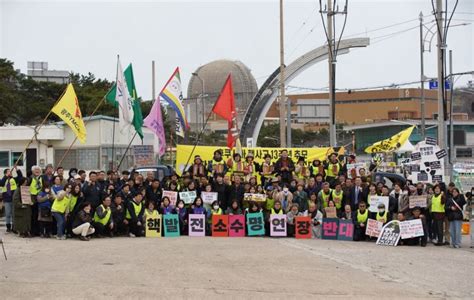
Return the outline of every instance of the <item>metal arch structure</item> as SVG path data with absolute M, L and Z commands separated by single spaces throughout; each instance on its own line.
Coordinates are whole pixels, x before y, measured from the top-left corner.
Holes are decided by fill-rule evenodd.
M 261 87 L 251 102 L 247 110 L 241 126 L 240 139 L 245 144 L 248 137 L 253 138 L 253 146 L 255 146 L 263 122 L 272 104 L 276 99 L 278 95 L 279 79 L 280 70 L 278 67 L 269 77 Z M 319 62 L 326 60 L 328 56 L 328 47 L 325 45 L 312 50 L 299 57 L 285 68 L 285 83 L 287 84 L 308 68 Z M 350 48 L 357 48 L 369 46 L 370 42 L 370 38 L 354 38 L 350 39 L 341 40 L 339 46 L 338 54 L 345 54 L 349 53 Z

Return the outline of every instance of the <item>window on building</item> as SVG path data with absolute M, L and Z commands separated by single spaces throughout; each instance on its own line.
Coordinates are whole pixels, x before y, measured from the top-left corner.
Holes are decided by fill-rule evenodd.
M 21 155 L 21 159 L 19 160 L 17 165 L 19 166 L 23 166 L 23 162 L 24 156 L 22 156 L 22 152 L 12 152 L 11 159 L 11 166 L 15 165 L 16 162 Z
M 472 148 L 457 148 L 456 151 L 456 158 L 471 158 L 472 156 Z
M 454 145 L 466 145 L 466 135 L 464 130 L 454 130 L 453 133 L 454 139 L 453 137 Z
M 10 152 L 8 151 L 0 151 L 0 167 L 8 167 L 10 166 L 9 162 Z

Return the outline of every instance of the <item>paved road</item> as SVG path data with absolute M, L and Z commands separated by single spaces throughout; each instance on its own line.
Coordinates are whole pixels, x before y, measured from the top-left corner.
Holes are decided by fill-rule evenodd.
M 103 239 L 81 242 L 77 240 L 58 241 L 53 239 L 21 239 L 7 234 L 5 241 L 8 258 L 7 262 L 0 257 L 0 284 L 1 298 L 109 298 L 250 298 L 354 298 L 358 299 L 413 298 L 474 298 L 472 276 L 474 252 L 470 248 L 454 249 L 446 247 L 402 247 L 390 248 L 378 246 L 368 242 L 352 242 L 261 238 L 191 238 L 187 237 L 154 239 L 136 238 Z

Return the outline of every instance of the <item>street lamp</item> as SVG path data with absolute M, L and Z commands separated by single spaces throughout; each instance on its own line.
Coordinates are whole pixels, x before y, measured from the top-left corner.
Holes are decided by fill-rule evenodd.
M 198 73 L 195 72 L 191 74 L 196 77 L 201 83 L 201 93 L 199 97 L 201 98 L 202 117 L 202 121 L 203 127 L 205 122 L 204 118 L 205 112 L 204 103 L 204 99 L 205 87 L 204 80 L 200 77 Z M 198 116 L 196 119 L 196 123 L 197 122 Z M 198 112 L 196 112 L 196 115 L 198 115 Z M 196 102 L 197 104 L 197 99 Z

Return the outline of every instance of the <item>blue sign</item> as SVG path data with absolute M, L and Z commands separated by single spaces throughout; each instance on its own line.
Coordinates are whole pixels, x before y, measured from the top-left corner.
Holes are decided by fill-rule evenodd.
M 429 89 L 438 89 L 438 81 L 436 80 L 433 80 L 429 81 Z M 451 86 L 449 81 L 447 79 L 445 82 L 445 89 L 449 90 L 450 88 L 451 90 Z

